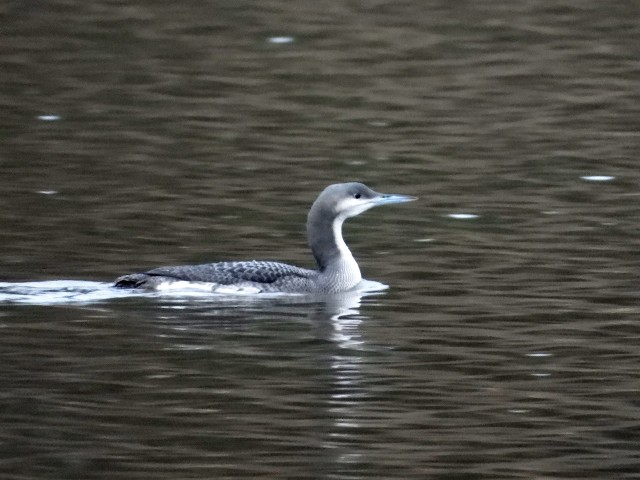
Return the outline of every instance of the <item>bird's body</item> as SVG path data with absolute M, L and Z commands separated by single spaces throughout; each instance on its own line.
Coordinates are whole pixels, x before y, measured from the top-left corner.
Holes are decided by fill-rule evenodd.
M 359 183 L 334 184 L 326 188 L 315 201 L 308 215 L 307 230 L 309 243 L 319 269 L 312 270 L 272 261 L 244 261 L 222 262 L 194 265 L 162 267 L 145 272 L 122 276 L 116 280 L 115 287 L 131 288 L 162 289 L 172 284 L 180 283 L 205 284 L 215 292 L 230 286 L 239 291 L 274 293 L 337 293 L 353 289 L 362 279 L 358 265 L 342 237 L 342 225 L 345 220 L 378 205 L 411 201 L 416 198 L 403 195 L 387 195 L 378 193 Z
M 212 290 L 219 285 L 226 286 L 232 285 L 240 291 L 279 292 L 301 293 L 312 291 L 318 272 L 311 270 L 273 261 L 252 261 L 219 262 L 195 265 L 164 267 L 157 268 L 144 273 L 126 275 L 116 280 L 116 287 L 128 287 L 154 289 L 170 288 L 172 284 L 177 285 L 177 281 L 193 283 L 213 284 Z

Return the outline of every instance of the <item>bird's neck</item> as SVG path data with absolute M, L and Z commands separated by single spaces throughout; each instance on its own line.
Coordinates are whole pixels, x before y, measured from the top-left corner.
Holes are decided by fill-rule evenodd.
M 360 270 L 357 263 L 342 236 L 342 226 L 345 218 L 336 217 L 329 215 L 322 215 L 312 211 L 307 222 L 307 231 L 309 244 L 317 263 L 323 288 L 330 291 L 334 289 L 344 290 L 353 287 L 362 279 Z

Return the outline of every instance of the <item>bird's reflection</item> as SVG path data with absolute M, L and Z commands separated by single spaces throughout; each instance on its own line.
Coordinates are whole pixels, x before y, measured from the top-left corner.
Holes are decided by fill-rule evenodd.
M 369 387 L 371 380 L 367 371 L 367 363 L 377 348 L 369 343 L 363 330 L 367 317 L 361 311 L 384 289 L 383 285 L 372 283 L 366 288 L 323 297 L 288 296 L 258 297 L 138 294 L 132 295 L 104 284 L 88 282 L 36 282 L 27 284 L 0 284 L 0 301 L 38 305 L 65 304 L 79 313 L 98 303 L 109 320 L 109 339 L 115 343 L 126 338 L 127 348 L 119 352 L 118 359 L 132 359 L 139 379 L 151 395 L 168 396 L 185 410 L 199 416 L 190 396 L 182 396 L 182 391 L 199 392 L 212 412 L 231 412 L 227 419 L 241 431 L 250 431 L 256 425 L 262 425 L 270 433 L 265 438 L 276 438 L 284 430 L 321 449 L 312 478 L 328 478 L 358 462 L 362 453 L 357 446 L 376 395 Z M 313 426 L 304 434 L 299 433 L 299 420 Z M 117 373 L 125 360 L 120 360 L 112 366 Z M 273 404 L 285 414 L 273 416 Z M 246 408 L 238 408 L 238 399 L 245 404 Z M 104 328 L 99 321 L 95 328 Z
M 363 295 L 358 292 L 348 292 L 338 295 L 333 295 L 325 299 L 323 303 L 319 304 L 312 314 L 311 319 L 315 329 L 315 333 L 318 338 L 331 342 L 341 348 L 358 348 L 362 343 L 361 334 L 359 329 L 362 319 L 359 309 L 360 309 Z
M 313 475 L 319 478 L 332 478 L 337 471 L 341 471 L 360 460 L 361 452 L 353 445 L 358 445 L 355 440 L 363 428 L 362 421 L 367 416 L 362 412 L 367 410 L 371 396 L 366 387 L 366 374 L 363 370 L 363 366 L 366 361 L 366 352 L 372 349 L 367 343 L 361 329 L 363 323 L 368 318 L 360 313 L 360 308 L 367 298 L 380 293 L 380 290 L 372 292 L 353 291 L 327 298 L 323 305 L 319 306 L 312 316 L 316 335 L 328 342 L 329 347 L 323 364 L 329 373 L 326 392 L 322 431 L 327 432 L 322 440 L 322 446 L 326 456 L 323 466 Z

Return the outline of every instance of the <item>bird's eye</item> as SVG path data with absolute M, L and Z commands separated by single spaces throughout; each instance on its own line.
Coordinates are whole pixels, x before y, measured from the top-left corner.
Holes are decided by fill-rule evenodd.
M 359 199 L 361 198 L 361 194 L 360 193 L 356 193 L 355 195 L 354 193 L 354 197 L 355 199 Z

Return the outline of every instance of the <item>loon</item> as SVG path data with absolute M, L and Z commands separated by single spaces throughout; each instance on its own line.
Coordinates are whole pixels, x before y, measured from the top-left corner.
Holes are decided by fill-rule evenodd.
M 351 182 L 331 185 L 325 188 L 315 201 L 308 214 L 306 227 L 309 245 L 317 263 L 317 270 L 306 269 L 273 261 L 232 261 L 193 265 L 160 267 L 145 272 L 121 276 L 115 280 L 115 287 L 157 290 L 176 282 L 205 284 L 215 292 L 220 287 L 232 286 L 240 291 L 274 293 L 330 294 L 343 292 L 353 289 L 362 279 L 359 267 L 342 236 L 342 226 L 344 221 L 376 206 L 413 201 L 416 197 L 406 195 L 377 193 L 362 183 Z

